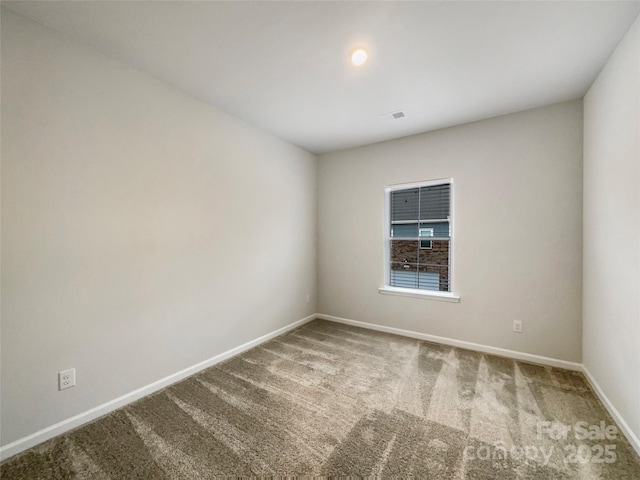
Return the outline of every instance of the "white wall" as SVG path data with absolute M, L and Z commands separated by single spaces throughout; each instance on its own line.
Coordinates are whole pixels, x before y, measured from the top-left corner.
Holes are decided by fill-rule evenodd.
M 320 156 L 318 163 L 319 189 L 319 250 L 318 305 L 320 313 L 575 362 L 581 361 L 582 196 L 582 101 L 574 101 L 424 134 Z M 454 290 L 462 296 L 459 304 L 424 299 L 382 295 L 377 292 L 383 281 L 383 190 L 386 185 L 447 177 L 454 177 Z M 523 320 L 524 334 L 512 333 L 513 319 Z
M 637 401 L 640 397 L 640 17 L 635 22 L 590 89 L 584 100 L 584 286 L 583 363 L 636 436 L 636 445 L 640 445 L 640 412 Z
M 2 426 L 3 445 L 303 318 L 315 311 L 315 299 L 306 304 L 306 293 L 315 294 L 316 157 L 241 122 L 139 72 L 60 37 L 50 31 L 2 9 Z M 78 386 L 57 392 L 57 371 L 75 366 Z

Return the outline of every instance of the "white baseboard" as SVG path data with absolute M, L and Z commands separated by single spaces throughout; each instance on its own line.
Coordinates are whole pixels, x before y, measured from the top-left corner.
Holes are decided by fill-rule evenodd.
M 314 314 L 192 366 L 103 404 L 15 441 L 0 448 L 0 461 L 8 458 L 54 437 L 78 427 L 196 373 L 305 324 L 316 318 L 324 319 L 345 324 L 467 349 L 570 370 L 583 372 L 597 395 L 636 451 L 640 456 L 640 441 L 614 406 L 586 367 L 582 364 L 464 341 L 348 319 L 324 314 Z
M 64 433 L 111 412 L 207 368 L 307 323 L 316 318 L 316 313 L 274 331 L 194 365 L 122 396 L 55 424 L 15 441 L 0 448 L 0 461 L 4 460 L 54 437 Z
M 631 429 L 622 416 L 611 402 L 586 366 L 582 365 L 582 370 L 588 381 L 600 400 L 603 404 L 637 453 L 640 455 L 640 440 L 636 434 Z
M 427 341 L 481 352 L 511 358 L 528 362 L 582 372 L 582 364 L 521 352 L 469 342 L 396 328 L 353 320 L 319 313 L 316 317 L 336 322 L 378 331 L 395 334 Z

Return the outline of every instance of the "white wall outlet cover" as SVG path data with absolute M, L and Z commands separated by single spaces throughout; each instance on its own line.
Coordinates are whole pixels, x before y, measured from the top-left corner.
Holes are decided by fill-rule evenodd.
M 65 370 L 58 373 L 58 386 L 59 390 L 63 390 L 75 386 L 76 381 L 75 378 L 75 369 L 74 368 Z

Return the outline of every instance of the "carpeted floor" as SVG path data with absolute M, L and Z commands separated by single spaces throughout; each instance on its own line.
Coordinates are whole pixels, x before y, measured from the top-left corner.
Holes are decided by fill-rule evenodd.
M 211 478 L 221 476 L 337 476 L 410 477 L 425 479 L 640 479 L 640 460 L 580 374 L 315 319 L 299 329 L 264 344 L 106 416 L 12 458 L 0 466 L 2 479 L 126 479 Z

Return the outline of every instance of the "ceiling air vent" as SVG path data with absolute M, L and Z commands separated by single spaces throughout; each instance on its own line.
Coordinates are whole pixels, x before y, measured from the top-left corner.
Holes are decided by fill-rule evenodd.
M 388 122 L 388 121 L 401 119 L 406 117 L 406 116 L 405 112 L 401 111 L 397 111 L 388 113 L 382 114 L 377 116 L 381 121 Z

